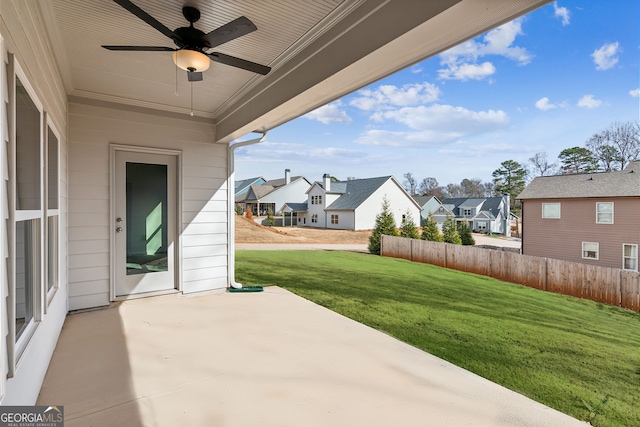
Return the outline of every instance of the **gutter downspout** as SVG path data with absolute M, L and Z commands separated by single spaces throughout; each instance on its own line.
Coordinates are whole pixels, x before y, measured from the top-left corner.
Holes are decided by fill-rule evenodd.
M 236 149 L 250 145 L 261 143 L 267 138 L 267 131 L 255 133 L 262 133 L 262 137 L 250 140 L 242 141 L 234 144 L 230 144 L 228 148 L 228 187 L 227 191 L 228 205 L 228 216 L 227 220 L 228 226 L 228 288 L 238 289 L 242 289 L 243 285 L 235 281 L 235 197 L 234 186 L 230 185 L 234 182 L 234 176 L 235 172 L 234 167 L 234 153 Z

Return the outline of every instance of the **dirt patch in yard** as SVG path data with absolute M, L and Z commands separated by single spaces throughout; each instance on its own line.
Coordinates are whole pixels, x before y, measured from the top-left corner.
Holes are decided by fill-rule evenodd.
M 371 234 L 371 230 L 361 231 L 339 230 L 325 229 L 306 227 L 268 227 L 260 225 L 243 217 L 235 216 L 235 239 L 236 243 L 323 243 L 346 244 L 368 244 L 369 237 Z

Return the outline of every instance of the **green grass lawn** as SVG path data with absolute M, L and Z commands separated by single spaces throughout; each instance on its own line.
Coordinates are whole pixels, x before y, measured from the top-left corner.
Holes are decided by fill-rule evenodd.
M 364 254 L 330 251 L 237 251 L 236 256 L 236 278 L 247 285 L 277 285 L 348 317 L 377 329 L 560 411 L 598 426 L 640 426 L 640 314 L 595 302 L 549 293 L 480 276 L 407 261 Z

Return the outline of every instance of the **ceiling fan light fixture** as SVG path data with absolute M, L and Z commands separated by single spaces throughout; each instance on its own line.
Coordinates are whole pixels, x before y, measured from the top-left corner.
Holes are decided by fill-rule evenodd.
M 174 63 L 180 68 L 186 71 L 204 72 L 210 67 L 210 59 L 204 54 L 194 50 L 186 49 L 182 49 L 174 52 L 172 55 Z

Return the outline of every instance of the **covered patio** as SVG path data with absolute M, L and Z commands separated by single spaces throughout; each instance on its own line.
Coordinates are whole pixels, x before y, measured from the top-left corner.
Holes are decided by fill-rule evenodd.
M 53 402 L 64 405 L 66 426 L 144 425 L 149 426 L 202 425 L 229 426 L 387 426 L 391 425 L 484 426 L 579 426 L 583 423 L 368 327 L 344 317 L 277 287 L 268 287 L 262 294 L 217 293 L 190 297 L 171 295 L 116 303 L 110 308 L 69 315 L 66 320 L 39 396 L 37 405 L 47 405 Z

